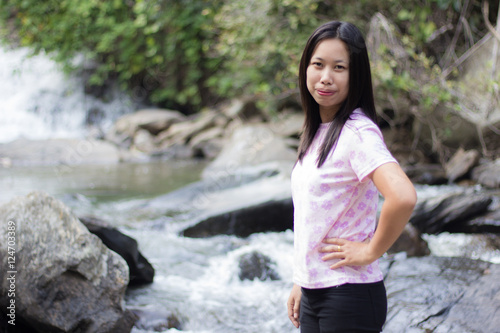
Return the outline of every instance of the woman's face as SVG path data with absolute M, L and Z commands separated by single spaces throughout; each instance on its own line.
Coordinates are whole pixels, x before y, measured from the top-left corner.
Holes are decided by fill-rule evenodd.
M 346 44 L 339 39 L 327 39 L 320 42 L 316 47 L 313 53 L 306 72 L 306 81 L 308 90 L 319 106 L 322 122 L 331 122 L 348 95 L 349 85 L 349 53 Z

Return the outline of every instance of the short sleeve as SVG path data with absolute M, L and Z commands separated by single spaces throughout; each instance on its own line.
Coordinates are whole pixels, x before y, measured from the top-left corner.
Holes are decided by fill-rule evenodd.
M 397 163 L 397 161 L 392 155 L 388 149 L 384 141 L 383 136 L 379 128 L 374 124 L 370 122 L 352 131 L 351 144 L 351 149 L 349 155 L 349 161 L 352 168 L 360 182 L 364 182 L 371 173 L 380 166 L 387 163 L 393 162 Z

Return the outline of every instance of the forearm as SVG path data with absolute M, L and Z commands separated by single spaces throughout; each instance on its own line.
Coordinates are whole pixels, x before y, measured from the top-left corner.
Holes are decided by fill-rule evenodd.
M 411 201 L 405 202 L 401 202 L 401 200 L 386 200 L 382 207 L 376 231 L 369 244 L 369 248 L 374 258 L 379 258 L 391 247 L 401 234 L 405 227 L 413 211 L 414 205 Z
M 381 166 L 373 175 L 373 180 L 378 189 L 385 199 L 381 211 L 376 231 L 369 244 L 369 251 L 375 258 L 379 258 L 388 250 L 401 234 L 412 213 L 416 203 L 417 198 L 415 190 L 412 183 L 398 165 L 392 164 Z

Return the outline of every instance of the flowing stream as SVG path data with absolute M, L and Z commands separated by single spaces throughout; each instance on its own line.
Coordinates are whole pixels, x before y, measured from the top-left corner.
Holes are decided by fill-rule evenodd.
M 292 231 L 256 234 L 244 239 L 233 236 L 220 236 L 203 239 L 193 239 L 179 236 L 176 228 L 171 227 L 183 219 L 182 213 L 158 214 L 157 208 L 136 210 L 150 200 L 197 180 L 205 164 L 197 162 L 167 162 L 73 167 L 61 180 L 56 167 L 32 167 L 0 169 L 0 205 L 19 195 L 25 195 L 33 190 L 43 190 L 63 201 L 79 216 L 90 214 L 102 218 L 138 241 L 140 250 L 156 269 L 156 275 L 153 284 L 127 290 L 126 307 L 148 313 L 146 322 L 139 322 L 132 332 L 137 333 L 153 332 L 157 321 L 156 330 L 175 332 L 175 329 L 161 330 L 161 324 L 172 314 L 179 318 L 184 332 L 252 333 L 265 332 L 296 332 L 288 321 L 285 305 L 291 287 L 293 236 Z M 269 257 L 274 263 L 274 269 L 282 279 L 274 281 L 268 280 L 240 281 L 238 263 L 241 255 L 257 251 Z M 434 254 L 450 256 L 462 256 L 463 245 L 472 246 L 470 235 L 444 235 L 427 237 Z M 500 263 L 500 252 L 481 248 L 478 244 L 471 256 Z M 419 194 L 423 197 L 454 190 L 453 186 L 437 187 L 418 187 Z
M 156 210 L 135 212 L 136 207 L 152 198 L 197 180 L 204 164 L 195 162 L 159 162 L 143 164 L 125 164 L 109 166 L 81 166 L 73 168 L 59 180 L 56 167 L 48 167 L 0 169 L 1 205 L 17 195 L 25 195 L 35 189 L 43 190 L 66 203 L 79 216 L 90 214 L 102 218 L 137 240 L 142 254 L 154 265 L 156 272 L 154 282 L 150 285 L 127 290 L 126 299 L 127 307 L 158 315 L 157 319 L 173 314 L 179 318 L 185 332 L 282 332 L 293 331 L 287 317 L 285 305 L 291 285 L 291 271 L 293 239 L 292 232 L 256 234 L 246 239 L 229 236 L 221 236 L 204 239 L 192 239 L 179 236 L 176 231 L 167 226 L 176 223 L 176 216 L 157 215 Z M 241 255 L 257 250 L 270 257 L 275 264 L 275 269 L 282 279 L 275 281 L 240 281 L 238 274 L 238 260 Z M 149 332 L 145 329 L 134 328 L 133 332 Z M 154 323 L 150 322 L 146 324 L 150 329 Z

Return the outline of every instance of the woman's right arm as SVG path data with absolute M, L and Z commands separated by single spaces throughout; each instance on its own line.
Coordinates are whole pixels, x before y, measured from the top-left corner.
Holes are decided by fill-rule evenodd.
M 288 316 L 291 321 L 296 328 L 299 328 L 300 324 L 299 320 L 300 306 L 300 300 L 302 295 L 301 288 L 301 287 L 295 284 L 294 284 L 287 303 L 288 312 Z

